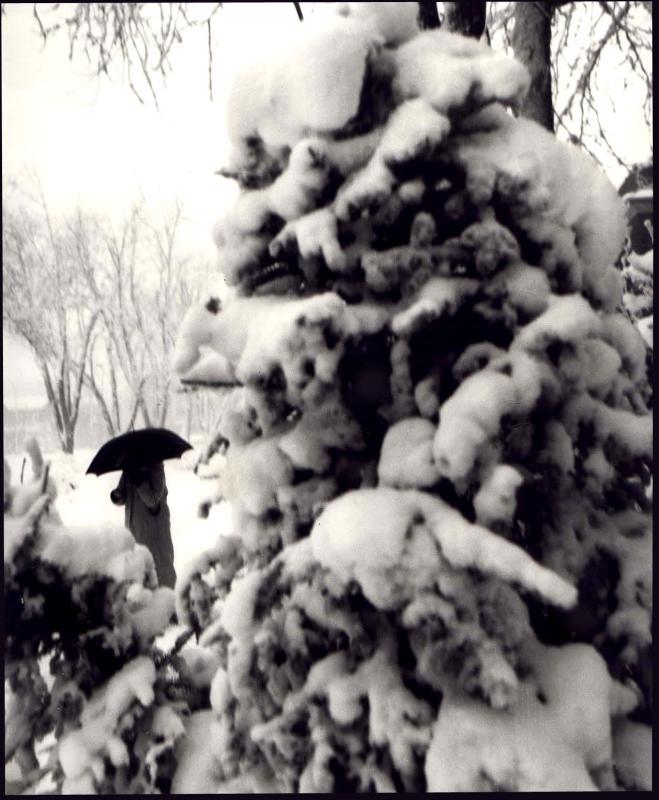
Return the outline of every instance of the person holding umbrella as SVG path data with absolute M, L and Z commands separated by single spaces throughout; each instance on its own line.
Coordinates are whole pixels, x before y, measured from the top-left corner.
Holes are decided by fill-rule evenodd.
M 123 471 L 117 485 L 110 493 L 110 499 L 115 505 L 125 505 L 125 524 L 139 544 L 146 546 L 153 556 L 159 584 L 174 588 L 176 580 L 173 543 L 172 539 L 163 460 L 178 457 L 192 446 L 172 432 L 165 429 L 149 428 L 124 434 L 107 442 L 95 456 L 86 472 L 98 475 L 119 469 Z
M 110 493 L 110 499 L 116 505 L 125 505 L 125 524 L 139 544 L 145 545 L 150 551 L 153 557 L 159 584 L 174 588 L 176 580 L 176 574 L 174 566 L 174 552 L 170 524 L 170 514 L 166 499 L 167 491 L 163 462 L 158 462 L 153 464 L 133 466 L 123 471 L 118 484 Z

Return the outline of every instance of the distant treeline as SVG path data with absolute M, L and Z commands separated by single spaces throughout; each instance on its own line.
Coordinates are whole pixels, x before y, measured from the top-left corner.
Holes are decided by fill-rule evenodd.
M 55 426 L 52 410 L 46 402 L 41 408 L 9 408 L 3 405 L 3 453 L 8 454 L 20 453 L 30 435 L 36 437 L 44 453 L 59 451 L 61 447 Z M 198 434 L 210 434 L 216 417 L 213 406 L 216 401 L 205 393 L 201 392 L 193 394 L 172 394 L 166 426 L 186 437 Z M 90 449 L 98 447 L 109 437 L 101 414 L 96 405 L 87 401 L 81 404 L 78 424 L 76 430 L 76 449 Z M 139 419 L 136 427 L 142 427 Z

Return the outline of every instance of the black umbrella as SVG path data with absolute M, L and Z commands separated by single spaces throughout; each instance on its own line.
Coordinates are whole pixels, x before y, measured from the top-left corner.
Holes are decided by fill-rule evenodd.
M 87 474 L 99 475 L 113 471 L 155 463 L 174 458 L 178 458 L 187 450 L 192 449 L 192 445 L 172 431 L 162 428 L 146 428 L 141 430 L 131 431 L 120 435 L 106 442 L 97 452 L 87 470 Z

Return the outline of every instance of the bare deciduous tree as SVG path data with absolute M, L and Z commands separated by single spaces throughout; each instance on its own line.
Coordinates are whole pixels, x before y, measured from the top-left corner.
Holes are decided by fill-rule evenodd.
M 177 204 L 169 216 L 158 224 L 148 220 L 143 206 L 135 205 L 116 229 L 79 214 L 71 227 L 81 274 L 92 304 L 99 309 L 101 324 L 91 346 L 92 355 L 85 369 L 85 382 L 98 404 L 110 434 L 131 428 L 140 412 L 145 425 L 164 425 L 168 414 L 171 390 L 171 373 L 169 359 L 179 318 L 194 298 L 194 279 L 186 274 L 186 260 L 179 255 L 177 245 L 183 209 Z
M 487 29 L 494 46 L 510 50 L 528 67 L 532 78 L 531 88 L 521 113 L 576 142 L 599 161 L 612 158 L 627 169 L 631 166 L 620 154 L 603 119 L 604 109 L 613 112 L 615 103 L 610 76 L 622 77 L 624 89 L 633 84 L 638 93 L 647 125 L 651 127 L 652 81 L 651 67 L 652 47 L 651 4 L 626 0 L 591 2 L 567 2 L 563 0 L 544 0 L 540 2 L 492 2 L 488 4 Z
M 41 372 L 62 449 L 69 453 L 73 452 L 83 384 L 84 367 L 87 362 L 91 339 L 100 315 L 92 308 L 84 309 L 78 270 L 70 256 L 69 244 L 59 223 L 52 218 L 43 194 L 39 191 L 38 205 L 19 204 L 15 197 L 5 198 L 3 205 L 3 322 L 11 332 L 22 338 L 31 348 Z

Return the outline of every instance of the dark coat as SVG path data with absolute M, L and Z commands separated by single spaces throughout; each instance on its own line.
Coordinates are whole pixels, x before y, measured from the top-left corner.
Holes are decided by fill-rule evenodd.
M 131 532 L 138 543 L 147 546 L 153 557 L 159 584 L 174 588 L 176 580 L 174 565 L 174 550 L 171 534 L 169 509 L 166 501 L 167 490 L 163 463 L 159 462 L 132 473 L 124 470 L 116 488 L 110 495 L 112 502 L 118 505 L 125 505 L 125 525 Z

